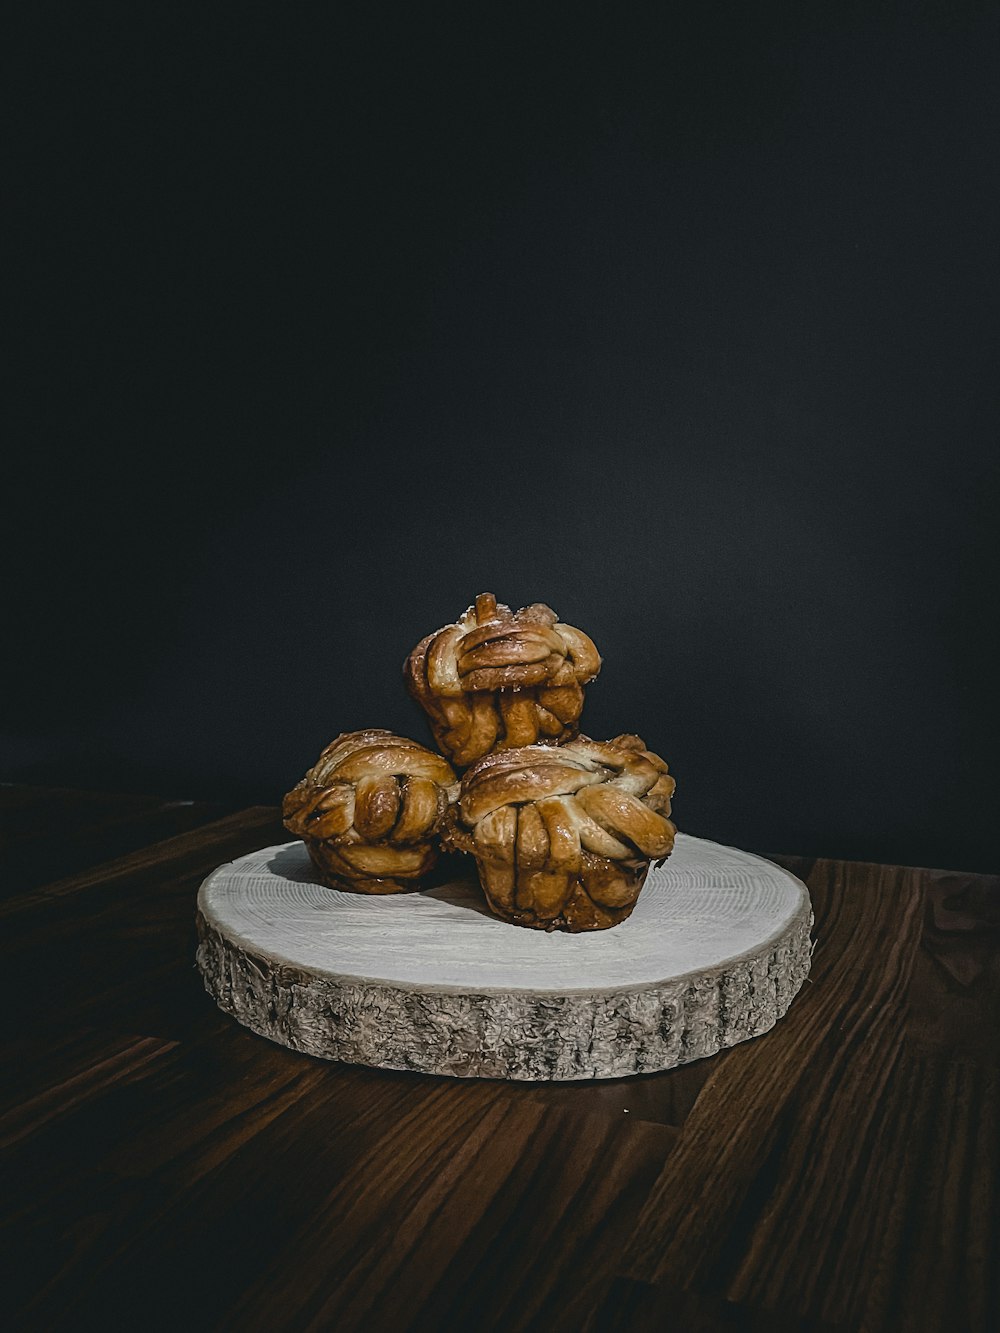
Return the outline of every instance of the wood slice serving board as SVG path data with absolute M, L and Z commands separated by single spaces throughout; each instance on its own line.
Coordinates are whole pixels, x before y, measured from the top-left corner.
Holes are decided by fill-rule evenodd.
M 473 875 L 420 893 L 371 897 L 332 890 L 318 883 L 302 842 L 264 849 L 218 868 L 202 885 L 198 899 L 199 963 L 206 988 L 223 1010 L 265 1037 L 311 1055 L 371 1066 L 457 1076 L 531 1080 L 614 1078 L 666 1069 L 709 1055 L 765 1032 L 784 1014 L 810 970 L 812 909 L 803 883 L 757 856 L 681 834 L 669 861 L 651 871 L 632 916 L 613 929 L 575 935 L 514 927 L 491 916 Z

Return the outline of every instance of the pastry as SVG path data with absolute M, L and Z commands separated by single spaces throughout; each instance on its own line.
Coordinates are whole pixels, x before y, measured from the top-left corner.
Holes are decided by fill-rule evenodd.
M 314 864 L 327 885 L 360 893 L 383 894 L 415 889 L 437 860 L 439 845 L 438 833 L 447 810 L 458 791 L 455 774 L 445 759 L 415 742 L 384 730 L 364 730 L 340 735 L 326 747 L 316 764 L 283 800 L 284 827 L 304 840 Z
M 438 746 L 458 767 L 466 767 L 489 752 L 522 747 L 536 742 L 557 744 L 574 737 L 584 700 L 583 685 L 597 677 L 602 661 L 590 637 L 561 621 L 549 607 L 538 602 L 515 613 L 497 602 L 493 594 L 481 594 L 460 620 L 424 638 L 406 660 L 404 671 L 409 691 L 428 713 Z
M 514 924 L 548 930 L 587 931 L 615 926 L 632 912 L 652 859 L 665 859 L 673 847 L 675 828 L 668 818 L 674 783 L 663 760 L 646 749 L 639 737 L 627 734 L 603 743 L 583 737 L 556 747 L 536 745 L 490 754 L 471 767 L 462 780 L 459 800 L 449 811 L 444 845 L 473 854 L 490 907 L 497 916 Z

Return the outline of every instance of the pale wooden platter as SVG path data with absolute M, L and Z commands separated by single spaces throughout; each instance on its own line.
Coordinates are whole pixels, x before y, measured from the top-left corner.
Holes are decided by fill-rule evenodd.
M 332 890 L 318 883 L 303 844 L 295 842 L 262 850 L 218 868 L 200 887 L 198 963 L 207 989 L 223 1010 L 256 1033 L 310 1055 L 371 1066 L 456 1076 L 530 1080 L 607 1079 L 661 1070 L 701 1058 L 768 1031 L 783 1015 L 810 971 L 812 913 L 808 893 L 802 882 L 763 858 L 679 833 L 674 853 L 662 867 L 652 869 L 632 917 L 611 930 L 575 935 L 517 928 L 493 918 L 472 875 L 422 893 L 371 897 Z

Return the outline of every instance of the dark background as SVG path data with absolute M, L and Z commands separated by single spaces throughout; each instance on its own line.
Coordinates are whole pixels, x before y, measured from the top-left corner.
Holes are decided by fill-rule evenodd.
M 591 633 L 606 659 L 583 718 L 593 736 L 637 730 L 672 762 L 681 829 L 753 848 L 991 870 L 996 862 L 998 394 L 998 23 L 995 5 L 878 5 L 859 5 L 287 6 L 219 12 L 25 9 L 11 50 L 14 320 L 2 779 L 273 803 L 337 731 L 377 724 L 428 737 L 398 675 L 406 651 L 487 588 L 516 605 L 539 598 Z

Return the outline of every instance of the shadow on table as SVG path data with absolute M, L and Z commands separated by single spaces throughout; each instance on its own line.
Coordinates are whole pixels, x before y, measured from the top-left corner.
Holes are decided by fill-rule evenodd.
M 467 858 L 456 855 L 443 855 L 436 866 L 424 880 L 419 891 L 424 898 L 429 898 L 492 918 L 481 888 Z M 277 850 L 268 863 L 268 869 L 276 875 L 295 883 L 323 884 L 308 854 L 305 846 L 302 842 Z
M 296 883 L 322 883 L 303 843 L 299 842 L 291 846 L 282 848 L 276 852 L 268 862 L 268 869 L 276 875 Z

